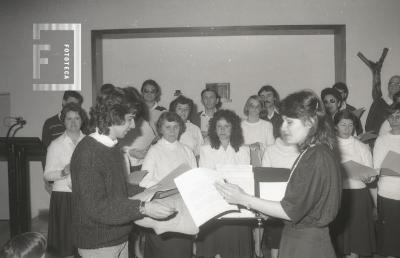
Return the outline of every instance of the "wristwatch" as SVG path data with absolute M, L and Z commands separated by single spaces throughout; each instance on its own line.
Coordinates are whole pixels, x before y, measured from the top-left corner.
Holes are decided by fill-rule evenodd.
M 145 216 L 146 214 L 146 209 L 145 207 L 146 203 L 145 201 L 141 201 L 139 206 L 139 210 L 140 214 Z

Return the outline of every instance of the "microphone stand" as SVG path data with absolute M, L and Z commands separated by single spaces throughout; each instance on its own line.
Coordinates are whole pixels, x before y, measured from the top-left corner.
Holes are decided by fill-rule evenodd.
M 14 130 L 12 135 L 11 138 L 15 137 L 16 132 L 22 128 L 23 128 L 23 127 L 26 122 L 24 121 L 22 121 L 18 119 L 13 123 L 15 124 L 11 125 L 7 133 L 6 138 L 10 138 L 10 134 L 13 129 L 18 125 L 20 126 Z

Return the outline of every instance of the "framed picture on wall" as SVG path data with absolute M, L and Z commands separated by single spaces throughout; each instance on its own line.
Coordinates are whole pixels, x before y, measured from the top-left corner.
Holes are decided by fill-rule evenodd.
M 221 98 L 221 102 L 225 103 L 230 102 L 231 102 L 230 95 L 230 83 L 206 83 L 206 88 L 209 89 L 215 90 Z

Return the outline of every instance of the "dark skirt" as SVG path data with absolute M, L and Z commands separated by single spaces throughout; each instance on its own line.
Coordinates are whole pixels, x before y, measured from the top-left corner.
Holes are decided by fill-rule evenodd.
M 252 225 L 255 223 L 249 223 L 248 221 L 232 220 L 217 220 L 208 224 L 201 228 L 198 240 L 196 243 L 197 247 L 196 253 L 198 256 L 213 257 L 217 254 L 220 254 L 224 258 L 245 258 L 252 257 L 253 252 L 252 231 Z
M 330 226 L 331 234 L 334 246 L 338 254 L 345 255 L 350 255 L 351 252 L 363 256 L 371 256 L 376 250 L 376 246 L 375 231 L 373 215 L 373 204 L 371 196 L 367 188 L 362 189 L 344 189 L 342 193 L 342 200 L 340 209 L 337 216 Z
M 144 258 L 192 258 L 193 241 L 194 237 L 189 235 L 182 234 L 176 233 L 166 233 L 159 235 L 155 234 L 153 230 L 146 230 L 145 237 L 145 241 Z
M 294 228 L 291 224 L 287 223 L 283 229 L 281 242 L 279 250 L 279 258 L 296 258 L 294 257 L 305 258 L 337 258 L 330 240 L 329 231 L 328 227 L 318 228 L 301 228 L 303 229 Z
M 377 233 L 377 249 L 379 254 L 385 256 L 391 256 L 400 257 L 400 201 L 386 198 L 378 195 L 377 202 L 378 210 Z
M 69 256 L 74 255 L 75 250 L 73 246 L 72 231 L 72 192 L 60 192 L 54 191 L 51 193 L 49 213 L 48 236 L 47 249 L 49 253 L 56 254 L 59 256 Z
M 264 228 L 263 240 L 266 244 L 266 247 L 272 249 L 278 249 L 280 245 L 280 243 L 282 232 L 284 226 L 284 222 L 282 220 L 274 218 L 270 218 L 265 221 Z

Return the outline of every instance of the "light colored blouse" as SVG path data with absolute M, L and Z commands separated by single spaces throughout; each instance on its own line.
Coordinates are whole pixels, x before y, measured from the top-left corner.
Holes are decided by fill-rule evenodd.
M 206 144 L 208 145 L 203 145 L 200 149 L 200 154 L 199 167 L 210 168 L 215 170 L 217 165 L 250 165 L 250 149 L 246 146 L 241 146 L 237 153 L 230 144 L 226 150 L 221 146 L 217 149 L 212 148 L 210 144 Z
M 352 136 L 348 137 L 350 138 L 345 139 L 338 137 L 338 145 L 341 157 L 341 163 L 344 163 L 348 161 L 352 160 L 364 166 L 373 167 L 372 159 L 372 155 L 368 145 L 365 144 L 360 141 Z M 367 187 L 362 181 L 354 179 L 347 178 L 343 178 L 343 189 L 361 189 Z
M 199 127 L 195 125 L 189 121 L 188 121 L 184 124 L 186 125 L 186 129 L 180 137 L 179 143 L 180 142 L 190 148 L 193 152 L 195 156 L 198 156 L 200 152 L 200 146 L 204 144 L 204 141 Z
M 256 122 L 255 123 L 251 123 L 245 120 L 241 121 L 241 125 L 243 132 L 244 142 L 247 146 L 248 145 L 258 142 L 262 144 L 263 149 L 268 146 L 274 144 L 275 140 L 273 133 L 273 126 L 270 122 L 260 119 Z
M 47 150 L 46 162 L 44 174 L 44 178 L 48 181 L 54 181 L 52 191 L 63 192 L 72 192 L 71 187 L 71 180 L 70 175 L 64 176 L 61 175 L 62 170 L 69 164 L 73 153 L 77 144 L 83 139 L 85 135 L 81 131 L 76 145 L 72 140 L 65 131 L 64 133 L 54 140 L 52 141 Z
M 143 162 L 142 166 L 142 170 L 149 171 L 140 183 L 140 186 L 148 188 L 156 184 L 163 178 L 180 165 L 184 163 L 188 164 L 192 168 L 198 167 L 197 166 L 195 157 L 193 153 L 188 147 L 177 141 L 173 143 L 169 142 L 162 137 L 157 143 L 150 148 Z
M 281 138 L 277 138 L 274 145 L 268 146 L 265 151 L 262 160 L 262 166 L 265 167 L 286 168 L 290 169 L 295 161 L 299 155 L 298 149 L 296 145 L 285 145 Z
M 380 135 L 377 139 L 375 143 L 373 154 L 373 162 L 376 169 L 380 170 L 383 161 L 389 151 L 393 151 L 399 153 L 400 153 L 400 135 L 394 135 L 391 133 L 387 133 L 389 134 Z M 378 185 L 378 195 L 387 198 L 396 200 L 400 200 L 400 177 L 388 176 L 384 176 L 379 178 Z

